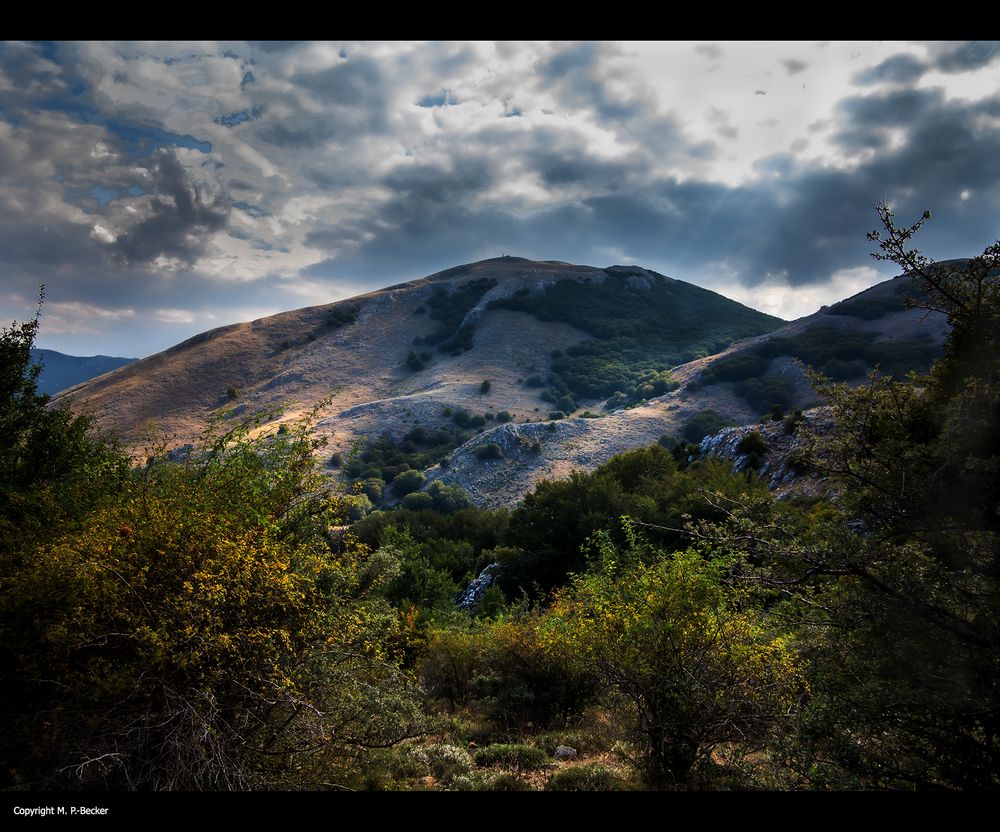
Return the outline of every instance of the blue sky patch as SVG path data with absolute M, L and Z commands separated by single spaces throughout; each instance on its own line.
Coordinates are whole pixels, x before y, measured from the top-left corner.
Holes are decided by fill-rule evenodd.
M 251 216 L 256 217 L 266 216 L 267 212 L 255 205 L 245 202 L 232 202 L 233 207 L 243 211 Z
M 459 103 L 457 99 L 453 97 L 449 90 L 442 90 L 438 93 L 433 95 L 427 95 L 418 100 L 417 105 L 424 108 L 430 108 L 455 105 Z
M 226 127 L 231 128 L 243 122 L 251 120 L 251 116 L 245 112 L 241 111 L 231 115 L 225 116 L 221 116 L 215 120 Z
M 129 124 L 114 118 L 108 118 L 103 120 L 107 129 L 124 141 L 127 153 L 133 157 L 148 155 L 160 147 L 166 146 L 187 147 L 207 154 L 212 151 L 212 143 L 208 141 L 201 141 L 192 136 L 172 133 L 156 127 Z
M 91 198 L 95 199 L 102 207 L 106 205 L 111 201 L 120 197 L 121 192 L 113 188 L 105 188 L 98 185 L 94 185 L 89 189 L 88 194 Z

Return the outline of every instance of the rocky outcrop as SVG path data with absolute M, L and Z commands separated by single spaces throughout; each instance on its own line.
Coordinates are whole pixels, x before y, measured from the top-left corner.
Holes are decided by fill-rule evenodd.
M 779 421 L 768 421 L 725 429 L 704 438 L 699 446 L 702 456 L 712 456 L 731 461 L 733 473 L 745 472 L 750 464 L 756 463 L 754 470 L 781 497 L 828 491 L 827 478 L 802 465 L 803 435 L 807 433 L 817 436 L 826 435 L 834 425 L 829 408 L 819 407 L 804 412 L 797 423 L 791 416 Z M 759 435 L 761 443 L 748 439 L 754 432 Z M 751 450 L 756 444 L 760 449 Z

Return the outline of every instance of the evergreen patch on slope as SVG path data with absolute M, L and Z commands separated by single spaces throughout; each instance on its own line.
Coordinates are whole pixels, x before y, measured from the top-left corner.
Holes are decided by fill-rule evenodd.
M 649 384 L 648 395 L 660 395 L 668 389 L 669 379 L 663 374 L 668 368 L 721 350 L 737 339 L 773 331 L 782 321 L 754 310 L 707 290 L 635 267 L 612 267 L 604 270 L 608 277 L 602 282 L 562 280 L 550 285 L 540 297 L 523 291 L 511 297 L 492 301 L 490 307 L 526 312 L 543 321 L 565 322 L 593 336 L 553 358 L 548 382 L 552 391 L 561 395 L 570 393 L 577 398 L 606 398 L 620 391 L 627 400 L 635 398 L 643 385 Z
M 463 284 L 455 288 L 449 293 L 445 287 L 438 287 L 426 302 L 429 309 L 429 317 L 440 323 L 434 332 L 420 340 L 421 344 L 437 346 L 439 352 L 457 354 L 471 348 L 474 328 L 470 324 L 463 325 L 463 321 L 470 310 L 477 304 L 484 294 L 496 285 L 497 281 L 491 278 L 480 278 Z
M 776 336 L 745 350 L 720 360 L 701 373 L 701 384 L 708 385 L 718 382 L 735 382 L 735 392 L 762 413 L 775 404 L 786 410 L 791 404 L 795 393 L 792 384 L 786 379 L 767 375 L 773 359 L 782 356 L 790 356 L 815 369 L 834 381 L 847 381 L 861 378 L 877 365 L 882 375 L 903 379 L 910 371 L 925 373 L 941 352 L 941 347 L 926 333 L 911 341 L 878 341 L 876 332 L 844 329 L 830 324 L 821 324 L 792 336 Z

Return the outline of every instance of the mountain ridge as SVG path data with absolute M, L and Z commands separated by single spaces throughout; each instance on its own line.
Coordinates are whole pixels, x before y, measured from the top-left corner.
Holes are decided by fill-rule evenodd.
M 343 460 L 353 460 L 348 477 L 370 483 L 372 495 L 390 500 L 394 477 L 413 467 L 425 472 L 426 480 L 464 487 L 478 505 L 511 505 L 540 480 L 594 468 L 619 452 L 667 438 L 681 439 L 695 417 L 707 411 L 717 414 L 719 426 L 755 421 L 773 394 L 788 407 L 803 407 L 815 396 L 795 358 L 823 359 L 827 368 L 858 379 L 869 368 L 865 361 L 895 352 L 921 360 L 938 349 L 946 329 L 941 319 L 919 329 L 920 310 L 906 310 L 896 284 L 889 280 L 854 296 L 865 319 L 833 306 L 792 322 L 782 322 L 702 288 L 635 266 L 594 267 L 502 256 L 459 266 L 347 299 L 217 328 L 57 396 L 89 410 L 103 428 L 121 436 L 138 454 L 147 443 L 175 446 L 195 442 L 211 418 L 248 418 L 285 408 L 266 425 L 272 429 L 304 415 L 322 401 L 315 432 L 327 443 L 329 473 L 343 477 Z M 436 446 L 405 438 L 419 429 L 434 433 Z M 478 449 L 495 442 L 502 457 L 485 459 Z

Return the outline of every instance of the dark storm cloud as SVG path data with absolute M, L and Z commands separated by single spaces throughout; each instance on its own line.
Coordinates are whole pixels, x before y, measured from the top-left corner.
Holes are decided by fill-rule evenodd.
M 340 144 L 368 134 L 384 134 L 388 128 L 387 102 L 391 99 L 391 81 L 376 60 L 360 55 L 351 57 L 331 67 L 315 72 L 297 72 L 288 79 L 299 93 L 313 100 L 310 106 L 295 106 L 294 117 L 275 115 L 275 107 L 268 108 L 268 103 L 280 104 L 282 113 L 293 100 L 287 100 L 287 92 L 256 91 L 258 121 L 243 127 L 251 141 L 260 141 L 278 148 L 296 150 L 316 148 L 335 138 Z
M 221 197 L 210 199 L 189 181 L 185 172 L 172 151 L 161 149 L 156 154 L 149 170 L 156 182 L 155 195 L 147 207 L 147 216 L 130 227 L 111 246 L 116 255 L 131 265 L 151 263 L 162 256 L 176 260 L 188 266 L 192 265 L 205 249 L 209 235 L 225 227 L 229 216 L 229 207 Z
M 325 117 L 301 115 L 294 120 L 268 120 L 251 129 L 251 136 L 266 143 L 280 148 L 297 149 L 311 148 L 324 143 L 336 135 L 338 131 L 332 119 Z
M 272 54 L 280 54 L 285 53 L 295 48 L 303 42 L 301 41 L 287 40 L 283 41 L 277 40 L 265 40 L 263 41 L 251 41 L 250 44 L 255 50 Z
M 379 206 L 377 215 L 340 222 L 336 226 L 306 233 L 305 244 L 319 248 L 336 249 L 346 244 L 355 244 L 380 226 L 392 226 L 397 237 L 395 258 L 403 253 L 404 247 L 426 239 L 431 246 L 436 238 L 441 245 L 443 233 L 454 241 L 456 225 L 471 229 L 469 217 L 475 217 L 476 213 L 463 207 L 468 198 L 482 192 L 496 182 L 496 163 L 484 157 L 469 156 L 457 159 L 450 168 L 429 164 L 398 168 L 385 177 L 381 184 L 391 191 L 392 197 Z M 423 241 L 417 247 L 424 248 Z
M 602 61 L 602 45 L 591 43 L 582 43 L 561 48 L 537 67 L 540 88 L 555 92 L 563 105 L 572 108 L 592 109 L 603 119 L 610 121 L 647 116 L 652 108 L 650 98 L 641 91 L 633 91 L 630 96 L 613 92 L 608 88 L 609 73 L 606 62 Z
M 376 103 L 386 83 L 385 75 L 379 63 L 373 59 L 362 57 L 353 57 L 322 71 L 312 73 L 300 72 L 289 79 L 299 87 L 308 91 L 317 98 L 333 104 L 354 107 Z
M 837 141 L 849 151 L 872 143 L 872 131 L 889 125 L 905 129 L 905 142 L 893 150 L 879 143 L 880 152 L 852 171 L 785 169 L 785 204 L 751 218 L 756 225 L 762 219 L 780 234 L 761 230 L 760 241 L 749 250 L 750 274 L 763 274 L 787 268 L 791 285 L 821 280 L 835 270 L 862 262 L 868 247 L 858 236 L 859 224 L 874 216 L 871 203 L 886 198 L 911 220 L 930 208 L 936 219 L 927 225 L 919 244 L 941 258 L 974 255 L 996 236 L 996 213 L 990 209 L 1000 195 L 1000 134 L 982 131 L 978 125 L 982 117 L 1000 111 L 998 97 L 970 105 L 960 100 L 946 103 L 938 92 L 928 91 L 908 98 L 892 95 L 844 100 L 839 108 L 850 126 L 837 133 Z
M 54 60 L 58 48 L 35 43 L 0 42 L 0 79 L 4 79 L 2 100 L 0 100 L 0 116 L 4 110 L 14 114 L 23 107 L 33 107 L 37 101 L 65 94 L 70 88 L 62 69 Z
M 854 78 L 855 83 L 866 85 L 885 82 L 908 85 L 914 84 L 928 70 L 929 66 L 910 54 L 900 54 L 889 57 L 876 66 L 857 74 Z
M 780 61 L 781 64 L 789 75 L 794 75 L 804 71 L 808 68 L 809 63 L 805 61 L 797 59 L 785 59 Z
M 1000 53 L 1000 41 L 972 41 L 950 48 L 945 48 L 937 54 L 933 60 L 934 67 L 946 73 L 957 73 L 977 70 L 993 62 Z
M 982 132 L 982 119 L 1000 115 L 1000 97 L 973 104 L 957 99 L 947 103 L 938 89 L 902 93 L 847 98 L 837 108 L 835 141 L 850 154 L 869 147 L 879 151 L 851 169 L 806 167 L 788 152 L 760 160 L 754 167 L 760 178 L 741 185 L 650 178 L 643 157 L 630 157 L 610 167 L 579 149 L 573 154 L 561 149 L 555 136 L 516 150 L 517 158 L 549 184 L 591 187 L 590 196 L 523 215 L 492 207 L 478 207 L 466 197 L 490 182 L 489 168 L 455 174 L 432 166 L 401 171 L 384 180 L 396 196 L 359 222 L 330 234 L 329 243 L 355 242 L 348 252 L 308 270 L 314 276 L 348 276 L 362 271 L 374 278 L 403 279 L 505 251 L 539 259 L 565 259 L 568 251 L 579 262 L 608 266 L 612 250 L 624 251 L 637 262 L 687 279 L 695 274 L 711 285 L 706 263 L 714 259 L 749 287 L 770 279 L 784 279 L 792 287 L 822 284 L 836 271 L 874 264 L 865 232 L 877 224 L 872 204 L 884 197 L 899 207 L 901 219 L 915 219 L 927 208 L 936 216 L 922 235 L 921 246 L 939 258 L 973 255 L 996 236 L 996 213 L 988 209 L 1000 196 L 1000 134 Z M 627 190 L 599 193 L 609 174 L 630 185 Z M 887 127 L 905 131 L 901 145 L 890 145 L 883 135 Z
M 839 104 L 839 123 L 843 125 L 834 135 L 834 141 L 846 151 L 857 152 L 866 149 L 881 149 L 888 141 L 887 128 L 906 128 L 920 123 L 931 114 L 943 111 L 944 94 L 939 88 L 921 90 L 906 89 L 883 94 L 848 98 Z
M 598 157 L 587 150 L 586 137 L 571 128 L 540 127 L 511 136 L 505 136 L 499 130 L 483 130 L 472 137 L 473 147 L 501 146 L 505 148 L 505 156 L 516 158 L 523 170 L 535 173 L 543 184 L 557 188 L 564 186 L 581 186 L 585 192 L 601 191 L 641 183 L 641 178 L 633 183 L 632 179 L 644 162 L 634 154 L 622 158 L 610 159 Z

